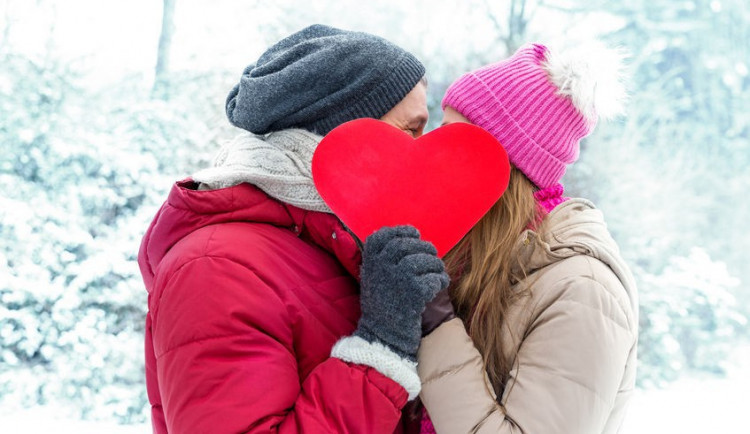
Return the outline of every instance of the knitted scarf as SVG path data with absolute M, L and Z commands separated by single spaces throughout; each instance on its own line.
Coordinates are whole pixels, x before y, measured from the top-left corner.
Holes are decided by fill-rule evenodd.
M 534 193 L 534 197 L 538 204 L 548 213 L 552 211 L 557 206 L 570 198 L 563 196 L 564 192 L 563 186 L 559 183 L 552 186 L 539 190 Z
M 208 190 L 230 187 L 245 182 L 255 185 L 273 198 L 303 209 L 322 212 L 331 213 L 314 186 L 311 170 L 312 156 L 322 137 L 303 129 L 286 129 L 262 136 L 244 132 L 223 146 L 214 160 L 214 166 L 195 173 L 191 179 L 201 184 L 199 189 Z

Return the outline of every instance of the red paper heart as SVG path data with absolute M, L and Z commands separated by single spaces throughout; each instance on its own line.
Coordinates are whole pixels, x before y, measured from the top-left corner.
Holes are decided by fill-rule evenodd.
M 493 136 L 479 127 L 464 123 L 453 123 L 437 129 L 415 140 L 404 132 L 382 121 L 364 118 L 345 123 L 331 131 L 319 144 L 313 156 L 312 171 L 314 182 L 321 196 L 335 214 L 362 240 L 383 226 L 412 225 L 419 230 L 422 238 L 433 243 L 442 257 L 468 232 L 502 195 L 508 185 L 510 168 L 506 152 Z

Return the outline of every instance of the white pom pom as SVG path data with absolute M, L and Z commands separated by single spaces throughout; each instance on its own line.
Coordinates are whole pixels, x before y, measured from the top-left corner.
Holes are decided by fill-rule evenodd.
M 626 57 L 625 52 L 621 49 L 610 49 L 599 43 L 591 43 L 574 48 L 557 51 L 551 48 L 547 53 L 547 60 L 544 65 L 549 74 L 552 81 L 559 89 L 558 94 L 571 98 L 574 105 L 588 120 L 593 121 L 598 117 L 605 119 L 611 118 L 622 113 L 626 94 L 623 82 L 623 62 Z

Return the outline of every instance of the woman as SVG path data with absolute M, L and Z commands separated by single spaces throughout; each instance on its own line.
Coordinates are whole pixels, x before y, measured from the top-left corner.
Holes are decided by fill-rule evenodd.
M 491 132 L 507 150 L 512 167 L 509 187 L 501 199 L 444 259 L 452 281 L 449 290 L 451 303 L 433 303 L 424 314 L 426 331 L 418 355 L 424 411 L 422 431 L 444 433 L 613 433 L 618 431 L 635 381 L 637 330 L 637 299 L 633 279 L 605 225 L 602 215 L 589 200 L 564 198 L 560 180 L 566 168 L 578 158 L 579 141 L 593 130 L 598 118 L 614 114 L 623 93 L 616 71 L 621 55 L 610 51 L 571 53 L 559 56 L 539 44 L 523 46 L 510 58 L 463 75 L 449 87 L 443 101 L 444 123 L 471 122 Z

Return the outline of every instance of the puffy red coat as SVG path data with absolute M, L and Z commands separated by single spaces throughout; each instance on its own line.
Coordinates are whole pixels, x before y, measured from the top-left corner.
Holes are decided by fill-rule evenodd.
M 262 432 L 307 433 L 386 433 L 407 431 L 401 412 L 407 401 L 407 392 L 399 384 L 370 367 L 347 363 L 330 356 L 332 346 L 342 337 L 354 332 L 360 313 L 356 276 L 361 256 L 355 242 L 333 215 L 302 210 L 274 200 L 249 183 L 219 190 L 199 191 L 191 180 L 176 183 L 142 240 L 138 261 L 149 294 L 145 338 L 146 376 L 154 433 L 258 433 Z

